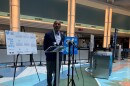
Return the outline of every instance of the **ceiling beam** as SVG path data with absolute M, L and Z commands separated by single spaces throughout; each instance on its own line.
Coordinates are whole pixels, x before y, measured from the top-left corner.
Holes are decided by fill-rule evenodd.
M 126 9 L 124 9 L 118 6 L 116 6 L 112 4 L 108 4 L 108 3 L 95 0 L 76 0 L 76 3 L 79 4 L 86 6 L 93 7 L 98 9 L 105 10 L 105 8 L 109 6 L 110 7 L 112 8 L 114 13 L 116 13 L 124 15 L 130 16 L 130 11 Z M 114 3 L 115 3 L 115 2 L 114 1 Z
M 114 2 L 114 0 L 107 0 L 107 3 L 109 3 L 113 4 Z

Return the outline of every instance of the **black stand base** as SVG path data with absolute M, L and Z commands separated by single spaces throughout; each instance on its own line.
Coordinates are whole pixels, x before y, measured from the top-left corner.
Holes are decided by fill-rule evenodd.
M 21 65 L 17 65 L 17 67 L 25 67 L 23 64 L 23 62 L 21 62 Z M 14 68 L 16 64 L 16 63 L 15 61 L 12 66 L 9 66 L 13 68 Z M 17 61 L 17 63 L 18 63 L 18 62 Z
M 1 76 L 0 74 L 0 78 L 3 78 L 2 74 Z
M 33 64 L 34 65 L 31 64 L 28 66 L 31 67 L 36 66 Z
M 42 62 L 40 60 L 40 64 L 37 66 L 43 66 Z
M 75 60 L 74 64 L 78 64 L 79 63 Z
M 72 81 L 72 85 L 70 86 L 76 86 L 76 85 L 73 79 L 71 79 L 69 83 L 69 85 Z
M 20 63 L 22 64 L 18 67 L 25 67 L 23 64 L 23 62 Z
M 11 67 L 15 67 L 15 63 L 14 61 L 14 66 Z
M 90 55 L 89 58 L 88 58 L 86 63 L 90 63 Z

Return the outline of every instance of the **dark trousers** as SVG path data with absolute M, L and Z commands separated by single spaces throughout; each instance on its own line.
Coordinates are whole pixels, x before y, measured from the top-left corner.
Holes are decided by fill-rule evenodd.
M 48 85 L 46 86 L 52 86 L 52 83 L 54 84 L 53 85 L 54 86 L 56 86 L 56 62 L 54 61 L 47 61 L 47 66 L 46 64 L 47 70 L 47 83 Z M 61 64 L 61 60 L 59 63 L 59 72 L 60 72 Z M 53 83 L 52 80 L 53 78 L 52 77 L 52 73 L 54 76 L 54 81 Z M 59 74 L 60 77 L 60 73 Z

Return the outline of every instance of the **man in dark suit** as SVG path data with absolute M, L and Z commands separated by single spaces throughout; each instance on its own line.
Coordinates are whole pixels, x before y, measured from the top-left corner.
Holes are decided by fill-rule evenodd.
M 59 31 L 61 27 L 61 22 L 59 21 L 55 21 L 53 25 L 53 28 L 55 28 L 51 31 L 45 34 L 44 39 L 44 50 L 45 50 L 51 46 L 59 46 L 63 45 L 64 35 Z M 46 53 L 45 51 L 46 58 L 46 62 L 47 66 L 46 64 L 47 70 L 47 82 L 48 86 L 52 86 L 52 74 L 54 74 L 54 79 L 53 86 L 56 86 L 56 53 L 52 52 L 54 53 Z M 62 57 L 62 53 L 60 53 L 59 56 L 59 69 L 60 71 Z

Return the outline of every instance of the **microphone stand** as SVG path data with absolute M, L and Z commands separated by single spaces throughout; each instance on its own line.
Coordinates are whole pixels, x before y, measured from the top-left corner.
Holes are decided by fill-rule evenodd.
M 72 80 L 72 86 L 76 86 L 74 80 L 74 46 L 73 44 L 73 49 L 72 62 L 72 77 L 71 82 Z
M 71 42 L 69 42 L 68 45 L 68 82 L 67 86 L 69 86 L 69 82 L 70 70 L 70 52 Z
M 67 49 L 69 49 L 68 56 L 68 85 L 66 86 L 69 86 L 70 82 L 72 82 L 72 85 L 70 86 L 76 86 L 74 80 L 74 47 L 78 47 L 73 43 L 69 42 L 68 44 L 69 48 Z M 73 50 L 72 59 L 72 79 L 71 80 L 69 79 L 70 71 L 70 61 L 71 63 L 70 59 L 70 56 L 71 52 L 70 54 L 71 50 L 70 51 L 71 47 L 72 46 L 73 46 Z M 77 74 L 78 79 L 79 79 L 78 75 Z M 77 71 L 75 72 L 77 73 Z M 76 70 L 76 69 L 75 68 L 75 70 Z

